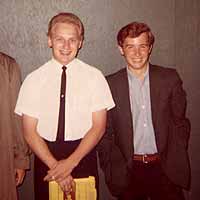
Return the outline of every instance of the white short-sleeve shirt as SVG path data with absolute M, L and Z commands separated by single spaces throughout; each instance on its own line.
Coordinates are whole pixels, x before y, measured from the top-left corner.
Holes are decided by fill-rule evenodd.
M 67 68 L 66 73 L 67 77 L 66 90 L 65 123 L 65 140 L 75 140 L 83 138 L 92 125 L 92 113 L 99 110 L 104 109 L 108 110 L 115 106 L 112 97 L 109 87 L 102 73 L 97 69 L 91 66 L 90 66 L 76 58 L 66 66 Z M 41 137 L 50 141 L 56 141 L 58 123 L 60 90 L 62 69 L 62 65 L 53 59 L 28 75 L 22 84 L 16 105 L 15 112 L 20 115 L 24 114 L 38 119 L 37 130 Z

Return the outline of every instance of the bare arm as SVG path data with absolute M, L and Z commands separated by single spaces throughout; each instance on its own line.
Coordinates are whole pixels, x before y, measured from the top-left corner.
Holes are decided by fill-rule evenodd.
M 91 128 L 87 133 L 76 150 L 74 152 L 69 158 L 70 160 L 70 158 L 75 161 L 76 165 L 78 165 L 78 164 L 83 157 L 84 157 L 95 147 L 102 137 L 105 131 L 106 121 L 106 117 L 107 111 L 105 110 L 100 110 L 102 111 L 94 112 L 92 115 L 92 121 L 93 123 Z
M 24 132 L 24 137 L 27 142 L 34 153 L 51 169 L 56 165 L 57 161 L 53 156 L 49 150 L 48 147 L 45 142 L 39 135 L 36 129 L 38 121 L 36 118 L 31 117 L 27 115 L 23 115 L 22 120 Z
M 110 160 L 111 155 L 112 147 L 114 144 L 113 139 L 114 141 L 114 129 L 112 119 L 112 110 L 109 110 L 107 114 L 107 118 L 106 129 L 105 133 L 101 140 L 97 146 L 97 149 L 99 157 L 100 166 L 103 170 L 105 172 L 108 166 L 111 163 Z
M 99 142 L 105 131 L 106 119 L 106 113 L 107 113 L 106 109 L 105 109 L 92 113 L 92 126 L 91 128 L 86 134 L 77 148 L 69 157 L 63 160 L 59 161 L 56 167 L 48 172 L 48 174 L 45 178 L 45 180 L 50 180 L 52 176 L 55 177 L 55 178 L 58 182 L 62 180 L 70 174 L 74 168 L 78 165 L 82 158 L 84 158 L 97 144 Z

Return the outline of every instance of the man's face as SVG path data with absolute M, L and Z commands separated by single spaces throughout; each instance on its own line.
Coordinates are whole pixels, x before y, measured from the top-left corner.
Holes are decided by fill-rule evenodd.
M 77 53 L 80 48 L 82 43 L 82 39 L 79 33 L 79 30 L 77 26 L 72 24 L 60 23 L 58 23 L 53 26 L 50 36 L 48 38 L 48 44 L 52 49 L 53 56 L 57 61 L 63 65 L 67 65 L 70 62 L 76 57 Z
M 145 71 L 146 69 L 150 54 L 151 53 L 152 45 L 149 45 L 148 37 L 147 33 L 142 33 L 142 34 L 135 38 L 127 37 L 124 42 L 122 48 L 120 45 L 119 48 L 121 55 L 123 55 L 127 63 L 128 67 L 131 71 L 136 71 L 134 72 L 141 71 Z

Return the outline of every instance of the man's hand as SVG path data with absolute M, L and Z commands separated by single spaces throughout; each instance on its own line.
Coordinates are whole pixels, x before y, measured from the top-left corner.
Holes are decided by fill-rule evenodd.
M 60 182 L 64 181 L 71 173 L 74 168 L 77 165 L 73 164 L 74 162 L 70 159 L 64 159 L 59 161 L 58 161 L 55 166 L 48 171 L 48 174 L 44 177 L 44 181 L 49 181 L 54 180 L 59 183 Z
M 75 183 L 72 176 L 70 175 L 66 177 L 66 178 L 59 182 L 58 183 L 61 188 L 65 194 L 66 196 L 71 193 L 74 187 L 75 187 Z
M 22 184 L 25 174 L 25 170 L 21 169 L 15 169 L 15 176 L 16 186 L 20 186 L 18 185 Z

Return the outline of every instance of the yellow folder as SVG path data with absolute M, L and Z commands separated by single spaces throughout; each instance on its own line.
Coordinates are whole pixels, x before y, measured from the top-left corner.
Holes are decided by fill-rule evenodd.
M 95 187 L 95 178 L 92 176 L 87 177 L 89 178 L 80 178 L 74 179 L 75 183 L 75 186 L 72 192 L 68 196 L 64 196 L 64 194 L 63 192 L 57 183 L 54 181 L 49 182 L 49 200 L 96 200 L 97 196 L 97 193 Z

